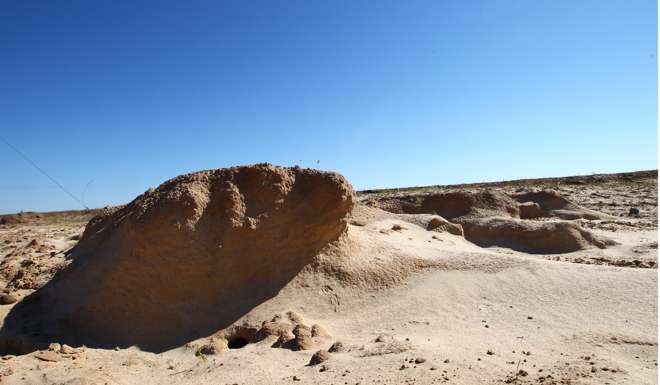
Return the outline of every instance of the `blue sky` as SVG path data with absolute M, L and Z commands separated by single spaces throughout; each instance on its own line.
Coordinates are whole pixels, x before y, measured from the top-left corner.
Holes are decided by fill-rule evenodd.
M 196 170 L 262 162 L 319 167 L 344 173 L 357 189 L 472 182 L 657 168 L 657 3 L 635 0 L 332 1 L 13 1 L 0 4 L 0 135 L 22 151 L 91 207 L 128 202 L 141 192 L 179 174 Z M 0 142 L 0 211 L 76 209 L 77 203 Z

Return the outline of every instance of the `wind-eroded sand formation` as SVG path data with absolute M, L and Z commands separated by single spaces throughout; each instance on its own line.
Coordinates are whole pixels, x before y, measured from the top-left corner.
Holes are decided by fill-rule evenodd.
M 0 300 L 0 316 L 4 319 L 0 333 L 0 379 L 13 383 L 216 383 L 265 384 L 298 382 L 322 384 L 353 383 L 557 384 L 654 383 L 657 372 L 657 226 L 657 174 L 589 182 L 568 180 L 484 186 L 440 187 L 407 191 L 354 192 L 344 177 L 334 173 L 264 164 L 198 172 L 177 177 L 143 194 L 125 206 L 101 210 L 86 226 L 79 214 L 39 214 L 0 216 L 0 278 L 5 288 Z
M 311 261 L 321 249 L 344 233 L 353 203 L 353 189 L 341 175 L 310 170 L 277 168 L 267 164 L 194 173 L 175 178 L 143 194 L 127 205 L 95 217 L 87 226 L 81 240 L 68 256 L 74 261 L 45 286 L 16 306 L 5 322 L 5 331 L 20 338 L 8 341 L 17 351 L 33 349 L 54 340 L 71 344 L 109 347 L 137 345 L 148 350 L 165 350 L 226 327 L 256 305 L 272 297 Z
M 503 193 L 486 190 L 477 192 L 463 191 L 414 196 L 388 197 L 365 201 L 367 205 L 380 208 L 395 213 L 424 213 L 437 214 L 461 226 L 467 240 L 484 247 L 499 246 L 530 253 L 566 253 L 585 249 L 592 245 L 602 248 L 616 244 L 608 239 L 597 236 L 573 223 L 567 222 L 538 222 L 519 220 L 546 217 L 558 217 L 564 219 L 598 219 L 608 217 L 579 206 L 553 191 L 536 191 L 509 196 Z

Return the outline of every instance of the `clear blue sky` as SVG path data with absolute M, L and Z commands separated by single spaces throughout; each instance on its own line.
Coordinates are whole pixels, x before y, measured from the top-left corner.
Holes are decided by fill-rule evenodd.
M 262 162 L 289 165 L 315 166 L 344 173 L 357 189 L 455 183 L 657 168 L 657 5 L 655 0 L 425 1 L 45 1 L 7 0 L 0 3 L 0 134 L 92 207 L 128 202 L 141 192 L 179 174 L 196 170 Z M 76 209 L 77 203 L 0 142 L 0 211 Z

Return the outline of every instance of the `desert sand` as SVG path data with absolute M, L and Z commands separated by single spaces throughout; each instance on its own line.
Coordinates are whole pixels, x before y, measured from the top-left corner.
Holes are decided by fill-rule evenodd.
M 348 180 L 337 174 L 304 169 L 257 165 L 182 175 L 142 194 L 128 205 L 85 212 L 27 213 L 0 216 L 0 320 L 0 383 L 16 384 L 657 384 L 657 171 L 449 186 L 437 186 L 354 192 Z

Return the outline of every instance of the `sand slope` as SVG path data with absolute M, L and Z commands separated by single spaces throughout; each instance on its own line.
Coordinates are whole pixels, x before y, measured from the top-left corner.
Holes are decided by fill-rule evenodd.
M 216 352 L 200 349 L 225 337 L 222 331 L 157 354 L 133 347 L 118 350 L 83 347 L 69 353 L 42 350 L 15 357 L 6 355 L 0 363 L 2 382 L 21 384 L 160 384 L 165 383 L 206 384 L 407 384 L 569 384 L 656 384 L 657 370 L 657 228 L 651 225 L 657 216 L 657 199 L 655 213 L 646 206 L 639 218 L 626 216 L 628 204 L 623 202 L 619 211 L 608 209 L 613 218 L 575 221 L 582 227 L 619 243 L 603 249 L 591 246 L 574 252 L 558 254 L 529 254 L 502 247 L 480 247 L 445 228 L 429 231 L 427 214 L 402 215 L 357 205 L 346 234 L 330 245 L 275 296 L 255 307 L 226 332 L 235 335 L 261 329 L 264 321 L 279 320 L 318 328 L 308 348 L 297 350 L 279 344 L 275 334 L 237 349 L 219 348 Z M 70 229 L 80 229 L 80 224 L 72 224 L 61 234 L 53 229 L 20 224 L 0 228 L 1 239 L 11 239 L 13 258 L 23 255 L 38 264 L 51 258 L 26 249 L 30 239 L 23 240 L 21 234 L 37 237 L 43 242 L 67 248 Z M 648 203 L 657 187 L 654 179 L 641 190 L 637 184 L 593 187 L 601 193 L 616 198 L 617 191 Z M 563 194 L 590 210 L 588 184 L 570 193 L 568 186 Z M 339 340 L 343 346 L 318 365 L 308 366 L 311 357 L 318 349 L 328 349 Z M 34 289 L 12 289 L 12 293 L 21 298 Z M 0 306 L 3 317 L 15 305 Z M 540 222 L 561 220 L 547 217 Z M 503 191 L 514 193 L 518 186 Z

